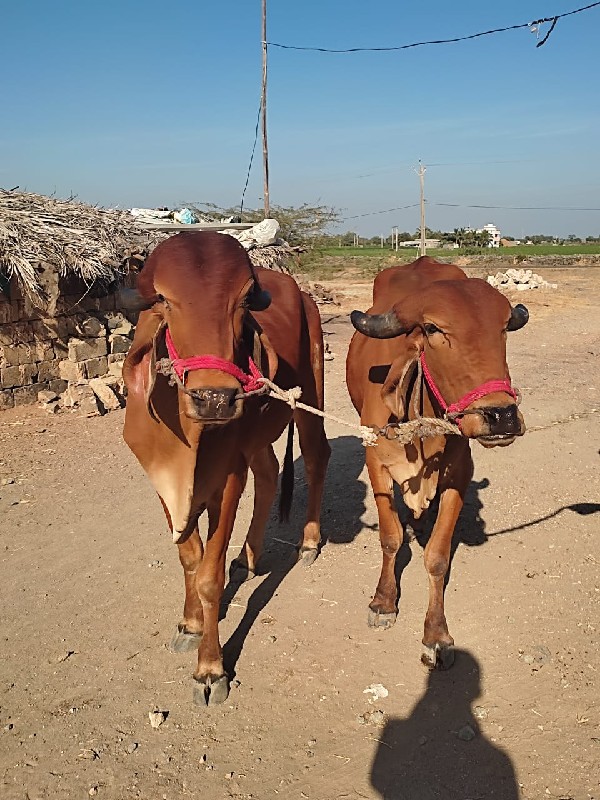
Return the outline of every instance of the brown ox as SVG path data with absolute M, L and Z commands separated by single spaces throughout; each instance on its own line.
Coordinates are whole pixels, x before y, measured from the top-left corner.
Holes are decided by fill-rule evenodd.
M 265 526 L 276 490 L 279 468 L 272 446 L 289 423 L 290 427 L 282 484 L 281 511 L 289 511 L 293 481 L 292 431 L 295 420 L 305 463 L 309 489 L 307 516 L 300 551 L 305 562 L 312 563 L 320 542 L 320 509 L 324 477 L 330 451 L 321 420 L 263 395 L 244 396 L 242 389 L 252 360 L 283 389 L 301 386 L 305 403 L 323 408 L 323 344 L 318 308 L 289 275 L 253 268 L 243 247 L 232 237 L 213 232 L 185 233 L 168 238 L 153 251 L 138 279 L 134 301 L 143 308 L 123 373 L 128 391 L 124 437 L 160 497 L 183 566 L 185 581 L 185 608 L 170 647 L 179 652 L 198 648 L 198 662 L 194 677 L 194 699 L 198 704 L 223 702 L 228 694 L 228 678 L 224 671 L 218 632 L 219 607 L 224 588 L 226 555 L 240 496 L 251 468 L 255 483 L 253 518 L 238 560 L 236 580 L 253 574 L 262 550 Z M 208 531 L 205 545 L 199 535 L 198 517 L 208 511 Z M 169 378 L 163 373 L 178 365 L 181 372 Z
M 375 280 L 373 305 L 368 314 L 354 311 L 351 319 L 358 332 L 353 335 L 347 359 L 347 384 L 352 401 L 364 425 L 380 427 L 420 417 L 443 417 L 448 405 L 447 418 L 457 420 L 463 435 L 440 435 L 403 445 L 382 436 L 375 447 L 366 448 L 366 461 L 378 511 L 383 561 L 381 574 L 370 608 L 369 625 L 389 627 L 397 616 L 397 587 L 394 570 L 396 555 L 404 538 L 394 500 L 393 482 L 397 483 L 417 531 L 422 513 L 439 492 L 439 512 L 423 556 L 429 579 L 429 603 L 424 626 L 422 661 L 430 667 L 452 665 L 453 645 L 444 614 L 444 588 L 449 566 L 452 536 L 473 471 L 469 439 L 479 440 L 484 446 L 507 445 L 526 430 L 512 389 L 506 360 L 506 332 L 522 327 L 528 320 L 527 310 L 520 304 L 513 309 L 506 298 L 482 279 L 468 278 L 461 269 L 423 257 L 410 265 L 393 267 L 380 273 Z

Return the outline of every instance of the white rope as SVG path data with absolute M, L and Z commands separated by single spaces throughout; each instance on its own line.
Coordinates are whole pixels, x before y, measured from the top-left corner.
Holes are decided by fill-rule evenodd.
M 428 438 L 441 435 L 452 435 L 461 434 L 460 429 L 454 424 L 442 419 L 420 417 L 405 423 L 396 423 L 388 425 L 381 429 L 350 423 L 336 416 L 298 401 L 303 391 L 299 386 L 285 391 L 265 377 L 259 379 L 268 390 L 269 396 L 287 403 L 293 410 L 300 409 L 358 431 L 360 437 L 364 446 L 377 446 L 379 436 L 404 444 L 408 444 L 415 438 Z M 259 389 L 256 393 L 263 393 Z M 246 393 L 247 396 L 254 393 Z

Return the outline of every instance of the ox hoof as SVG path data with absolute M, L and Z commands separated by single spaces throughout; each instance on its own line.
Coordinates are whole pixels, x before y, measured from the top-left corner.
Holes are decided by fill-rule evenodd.
M 390 628 L 395 624 L 397 616 L 397 612 L 386 613 L 369 608 L 367 623 L 369 628 L 377 628 L 386 629 Z
M 240 584 L 250 580 L 256 577 L 256 572 L 249 568 L 247 564 L 238 559 L 234 559 L 230 564 L 229 573 L 229 581 L 236 584 Z
M 455 654 L 453 645 L 444 643 L 437 643 L 433 646 L 423 645 L 421 657 L 421 661 L 428 669 L 433 670 L 433 669 L 444 670 L 451 668 L 454 662 Z
M 299 551 L 298 558 L 298 563 L 299 563 L 306 567 L 311 566 L 316 560 L 318 556 L 319 552 L 318 548 L 310 547 L 301 547 Z
M 217 678 L 212 678 L 209 676 L 204 679 L 200 679 L 194 678 L 193 701 L 196 706 L 203 707 L 221 704 L 226 700 L 229 694 L 229 680 L 227 674 Z
M 168 646 L 170 652 L 179 654 L 194 651 L 198 649 L 203 634 L 188 632 L 185 627 L 185 625 L 178 625 Z

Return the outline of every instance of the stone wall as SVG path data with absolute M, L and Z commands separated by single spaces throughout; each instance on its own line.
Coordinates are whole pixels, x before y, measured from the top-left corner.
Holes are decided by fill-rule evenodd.
M 80 294 L 60 296 L 53 305 L 53 316 L 47 316 L 23 296 L 13 280 L 8 293 L 0 292 L 0 409 L 43 401 L 52 412 L 67 408 L 79 407 L 88 413 L 99 413 L 122 405 L 122 365 L 133 335 L 133 321 L 116 308 L 116 296 L 112 294 L 103 298 L 84 297 Z

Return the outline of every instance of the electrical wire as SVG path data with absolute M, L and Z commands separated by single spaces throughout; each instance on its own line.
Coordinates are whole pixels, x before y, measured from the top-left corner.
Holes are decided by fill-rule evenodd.
M 521 23 L 464 36 L 452 38 L 417 42 L 398 46 L 376 47 L 360 47 L 337 49 L 320 47 L 291 45 L 275 42 L 265 42 L 268 46 L 282 49 L 293 50 L 343 54 L 361 52 L 385 52 L 406 50 L 424 46 L 454 43 L 471 40 L 486 36 L 526 28 L 531 29 L 546 23 L 551 23 L 551 27 L 544 39 L 538 42 L 536 47 L 542 46 L 548 39 L 559 19 L 578 14 L 596 7 L 600 6 L 600 0 L 564 13 L 542 18 L 531 22 Z
M 240 207 L 240 214 L 243 214 L 243 209 L 245 196 L 248 186 L 258 138 L 261 114 L 262 106 L 262 100 L 259 104 L 256 126 L 255 131 L 255 136 L 250 159 L 245 183 L 241 198 Z

